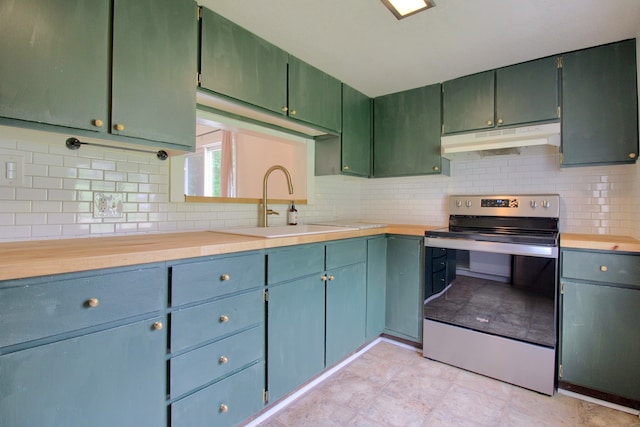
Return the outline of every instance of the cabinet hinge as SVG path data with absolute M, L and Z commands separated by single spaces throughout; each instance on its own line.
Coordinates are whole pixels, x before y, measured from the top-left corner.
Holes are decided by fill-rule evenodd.
M 263 403 L 269 402 L 268 401 L 268 392 L 265 388 L 263 391 Z
M 561 153 L 559 154 L 560 164 L 563 164 L 563 153 Z
M 263 292 L 263 296 L 264 302 L 268 302 L 269 298 L 269 295 L 268 290 L 265 289 Z
M 563 294 L 564 294 L 564 284 L 565 286 L 564 282 L 561 282 L 561 288 L 560 293 Z
M 559 366 L 559 377 L 562 378 L 563 376 L 563 366 L 561 363 Z
M 196 78 L 196 82 L 198 86 L 201 84 L 201 73 L 197 73 Z
M 198 6 L 196 16 L 197 20 L 201 20 L 202 18 L 202 6 Z
M 561 118 L 561 106 L 557 106 L 557 117 L 560 118 Z
M 444 134 L 444 127 L 445 129 L 444 122 L 441 126 L 441 134 Z
M 557 68 L 563 68 L 563 59 L 562 57 L 558 57 L 557 60 Z

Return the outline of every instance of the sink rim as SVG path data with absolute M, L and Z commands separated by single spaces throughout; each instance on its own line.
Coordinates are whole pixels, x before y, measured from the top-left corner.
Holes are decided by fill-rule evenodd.
M 318 234 L 352 231 L 360 230 L 358 228 L 343 226 L 335 226 L 311 224 L 301 224 L 294 226 L 281 226 L 259 227 L 243 227 L 218 229 L 208 230 L 211 232 L 217 232 L 226 234 L 245 235 L 243 236 L 270 238 L 291 237 Z

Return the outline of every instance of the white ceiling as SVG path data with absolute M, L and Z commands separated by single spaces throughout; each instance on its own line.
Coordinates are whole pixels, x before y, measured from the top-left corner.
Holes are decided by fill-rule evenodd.
M 197 0 L 200 4 L 215 11 L 292 54 L 372 97 L 444 81 L 453 78 L 545 56 L 640 36 L 640 0 L 435 0 L 436 7 L 398 21 L 379 0 Z

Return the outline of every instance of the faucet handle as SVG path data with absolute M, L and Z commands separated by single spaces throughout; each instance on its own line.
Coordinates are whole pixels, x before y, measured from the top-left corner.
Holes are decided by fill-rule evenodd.
M 267 215 L 279 215 L 279 212 L 275 211 L 271 209 L 267 209 Z

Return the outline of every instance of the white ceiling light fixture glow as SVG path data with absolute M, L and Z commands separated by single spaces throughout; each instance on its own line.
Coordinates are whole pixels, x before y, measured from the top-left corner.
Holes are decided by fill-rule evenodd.
M 435 6 L 434 2 L 430 0 L 382 0 L 383 4 L 393 13 L 396 18 L 400 20 L 406 17 Z

